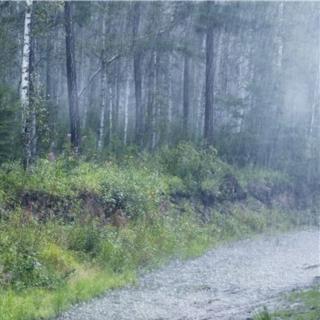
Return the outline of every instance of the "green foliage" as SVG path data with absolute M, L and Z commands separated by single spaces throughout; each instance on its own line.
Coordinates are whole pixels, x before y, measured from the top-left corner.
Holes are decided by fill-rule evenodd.
M 36 116 L 37 122 L 36 120 L 37 143 L 37 156 L 44 156 L 48 152 L 50 145 L 50 134 L 53 134 L 50 131 L 50 120 L 53 122 L 56 120 L 49 118 L 50 108 L 54 107 L 46 101 L 44 92 L 44 88 L 38 88 L 32 97 L 31 102 L 32 106 L 35 110 Z
M 166 149 L 152 156 L 144 154 L 134 158 L 130 152 L 118 162 L 115 157 L 100 163 L 88 162 L 66 155 L 53 162 L 41 160 L 26 173 L 18 163 L 3 164 L 0 169 L 0 198 L 1 202 L 0 237 L 0 280 L 1 286 L 0 313 L 3 319 L 45 318 L 61 312 L 72 303 L 87 299 L 108 289 L 134 281 L 137 270 L 157 266 L 173 256 L 185 258 L 202 254 L 207 248 L 219 242 L 267 230 L 271 226 L 276 228 L 293 223 L 281 212 L 249 208 L 250 203 L 239 205 L 230 203 L 223 213 L 218 207 L 211 209 L 209 223 L 205 224 L 195 212 L 201 211 L 186 196 L 176 204 L 170 203 L 170 196 L 179 192 L 197 197 L 204 192 L 217 193 L 226 174 L 232 172 L 231 168 L 220 161 L 213 149 L 199 150 L 188 144 L 182 144 L 175 150 Z M 276 173 L 235 173 L 244 185 L 254 177 L 265 183 L 283 181 Z M 119 208 L 126 216 L 127 224 L 119 228 L 107 223 L 107 216 L 113 214 Z M 86 201 L 96 203 L 102 211 L 102 216 L 94 211 L 89 211 Z M 24 204 L 21 197 L 32 194 L 33 207 Z M 61 217 L 72 213 L 72 219 L 62 221 Z M 50 216 L 52 210 L 56 215 Z M 15 214 L 11 208 L 16 208 Z
M 17 156 L 17 147 L 19 132 L 19 113 L 17 113 L 17 108 L 18 104 L 16 95 L 8 88 L 0 86 L 0 138 L 1 136 L 0 145 L 0 163 L 11 158 L 11 159 Z
M 267 309 L 268 308 L 264 308 L 264 310 L 254 318 L 257 320 L 272 320 L 272 318 L 270 314 Z
M 125 210 L 128 216 L 135 216 L 145 213 L 151 213 L 158 205 L 167 188 L 166 182 L 159 174 L 150 172 L 147 168 L 136 168 L 132 165 L 125 168 L 121 168 L 117 165 L 111 162 L 107 162 L 102 165 L 98 165 L 93 163 L 78 162 L 72 158 L 62 158 L 52 163 L 46 160 L 40 160 L 31 172 L 25 172 L 19 165 L 15 164 L 8 166 L 3 166 L 0 170 L 0 188 L 3 192 L 5 197 L 17 197 L 26 191 L 39 192 L 62 197 L 69 197 L 76 199 L 82 193 L 87 192 L 95 194 L 99 197 L 110 210 L 120 208 Z
M 78 224 L 73 227 L 67 234 L 68 248 L 71 250 L 77 251 L 85 253 L 89 253 L 94 256 L 95 256 L 100 249 L 101 243 L 101 235 L 100 231 L 93 221 L 90 223 L 86 223 L 83 225 Z
M 25 289 L 31 287 L 43 287 L 52 288 L 58 286 L 64 275 L 58 273 L 55 267 L 41 255 L 42 247 L 46 242 L 45 235 L 36 223 L 31 223 L 22 228 L 24 216 L 17 213 L 10 216 L 10 220 L 0 224 L 0 245 L 1 249 L 0 256 L 0 282 L 2 287 L 10 287 L 19 290 Z
M 247 167 L 237 171 L 237 176 L 241 184 L 244 186 L 248 185 L 248 183 L 253 182 L 259 183 L 270 186 L 286 187 L 288 189 L 293 186 L 293 182 L 288 175 L 282 172 L 260 168 L 251 168 Z
M 216 151 L 213 149 L 209 149 L 208 151 L 204 149 L 199 152 L 195 147 L 190 144 L 185 143 L 179 145 L 175 148 L 171 149 L 165 149 L 160 153 L 159 157 L 161 162 L 168 173 L 175 175 L 187 181 L 194 180 L 198 181 L 202 179 L 204 175 L 210 172 L 211 166 L 216 160 Z M 205 163 L 204 160 L 212 160 Z
M 265 308 L 263 312 L 256 315 L 254 320 L 264 320 L 279 319 L 284 320 L 288 319 L 295 320 L 315 320 L 319 319 L 320 309 L 320 290 L 319 285 L 311 288 L 299 291 L 291 294 L 285 299 L 284 304 L 287 304 L 287 307 L 284 307 L 283 310 L 276 311 L 271 313 Z
M 206 148 L 197 149 L 192 144 L 183 143 L 172 149 L 164 149 L 158 154 L 160 164 L 165 172 L 170 175 L 180 178 L 185 186 L 185 190 L 190 193 L 196 193 L 202 188 L 207 189 L 213 186 L 216 187 L 226 173 L 231 171 L 231 168 L 227 165 L 219 160 L 216 150 L 210 147 L 206 149 Z M 174 181 L 180 189 L 183 189 L 180 181 L 176 180 Z
M 115 274 L 106 270 L 83 270 L 81 276 L 74 278 L 72 282 L 55 290 L 49 290 L 36 288 L 20 292 L 10 291 L 0 291 L 0 310 L 1 320 L 51 319 L 70 306 L 71 304 L 86 300 L 96 295 L 101 294 L 107 290 L 119 287 L 134 281 L 134 275 L 129 273 L 121 274 Z

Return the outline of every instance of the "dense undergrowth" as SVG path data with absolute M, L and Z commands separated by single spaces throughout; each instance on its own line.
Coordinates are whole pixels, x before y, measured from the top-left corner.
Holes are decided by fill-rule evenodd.
M 310 222 L 309 216 L 294 214 L 287 214 L 282 207 L 291 205 L 288 193 L 292 183 L 288 177 L 279 173 L 257 170 L 235 170 L 218 159 L 215 150 L 198 150 L 191 146 L 184 144 L 173 150 L 166 149 L 154 155 L 127 156 L 120 159 L 110 159 L 105 162 L 87 162 L 66 157 L 53 161 L 41 160 L 27 173 L 17 164 L 1 165 L 0 174 L 0 320 L 47 318 L 60 312 L 72 304 L 102 293 L 106 290 L 135 282 L 137 274 L 141 268 L 151 268 L 163 263 L 173 256 L 184 258 L 198 255 L 220 242 L 272 229 L 285 229 L 298 222 Z M 283 197 L 274 202 L 281 193 Z

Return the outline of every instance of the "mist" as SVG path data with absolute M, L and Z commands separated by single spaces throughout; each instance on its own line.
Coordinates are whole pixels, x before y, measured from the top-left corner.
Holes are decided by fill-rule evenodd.
M 281 313 L 281 319 L 299 319 L 299 313 L 310 319 L 319 319 L 319 218 L 320 196 L 320 1 L 38 1 L 0 1 L 0 320 L 51 319 L 110 319 L 121 320 L 242 319 L 269 320 Z M 100 295 L 102 297 L 63 313 L 73 305 Z
M 319 160 L 318 139 L 319 129 L 319 4 L 315 2 L 220 2 L 207 4 L 200 2 L 143 2 L 136 4 L 129 2 L 77 2 L 72 5 L 72 28 L 74 35 L 75 72 L 77 80 L 78 105 L 84 153 L 86 148 L 109 147 L 113 144 L 138 144 L 149 150 L 154 150 L 164 145 L 175 145 L 183 140 L 201 143 L 207 140 L 217 148 L 221 156 L 229 162 L 243 165 L 251 163 L 278 169 L 289 165 L 298 156 L 306 169 L 312 162 L 318 174 Z M 51 144 L 60 152 L 69 132 L 68 119 L 69 110 L 65 56 L 64 20 L 62 3 L 35 2 L 33 6 L 32 45 L 34 83 L 36 94 L 43 104 L 44 120 L 52 130 L 47 138 L 37 137 L 37 154 L 47 153 Z M 4 44 L 1 56 L 1 83 L 19 94 L 20 76 L 21 44 L 23 40 L 23 15 L 25 7 L 22 2 L 12 3 L 4 1 L 1 5 L 1 37 Z M 207 52 L 206 40 L 208 28 L 212 24 L 212 40 L 211 51 Z M 210 84 L 206 84 L 207 55 L 212 61 Z M 210 123 L 209 133 L 204 134 L 205 117 Z M 311 159 L 308 144 L 313 150 Z M 135 90 L 139 90 L 137 103 Z M 103 112 L 104 122 L 100 121 Z M 283 164 L 283 159 L 290 163 Z M 310 137 L 311 131 L 315 138 Z

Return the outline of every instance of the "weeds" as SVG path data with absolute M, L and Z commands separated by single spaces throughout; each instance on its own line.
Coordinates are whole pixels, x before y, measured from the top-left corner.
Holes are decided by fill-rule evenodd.
M 200 151 L 185 143 L 174 150 L 164 150 L 152 158 L 145 156 L 140 159 L 129 157 L 117 165 L 111 160 L 104 163 L 90 163 L 70 158 L 62 158 L 52 163 L 41 159 L 31 172 L 25 173 L 18 164 L 3 165 L 0 170 L 0 320 L 45 319 L 61 312 L 74 303 L 88 299 L 105 291 L 136 281 L 136 274 L 140 267 L 151 268 L 165 262 L 171 257 L 185 258 L 200 255 L 207 249 L 222 241 L 264 231 L 271 227 L 283 227 L 289 219 L 285 214 L 264 208 L 260 210 L 250 209 L 249 201 L 240 206 L 231 202 L 226 213 L 211 207 L 208 222 L 204 224 L 200 214 L 187 197 L 191 197 L 201 203 L 196 197 L 206 192 L 214 195 L 221 191 L 220 185 L 226 174 L 234 174 L 233 169 L 219 160 L 214 149 Z M 117 209 L 123 211 L 128 221 L 124 227 L 116 227 L 107 222 Z M 175 204 L 170 201 L 173 196 Z
M 255 320 L 272 320 L 272 318 L 266 307 L 264 307 L 264 310 L 260 313 L 255 316 Z
M 254 318 L 256 320 L 267 320 L 278 319 L 285 320 L 289 319 L 294 320 L 318 320 L 320 312 L 320 287 L 318 286 L 312 287 L 314 288 L 307 289 L 290 294 L 286 300 L 283 304 L 286 305 L 283 310 L 279 310 L 269 313 L 265 307 L 262 313 L 257 314 Z

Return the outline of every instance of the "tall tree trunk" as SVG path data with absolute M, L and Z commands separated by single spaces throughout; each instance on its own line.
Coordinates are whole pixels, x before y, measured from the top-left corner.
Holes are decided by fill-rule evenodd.
M 130 85 L 129 76 L 127 76 L 126 83 L 124 108 L 124 142 L 125 146 L 127 143 L 128 125 L 128 111 L 129 107 L 130 91 Z M 129 68 L 128 69 L 129 71 Z
M 30 95 L 31 83 L 30 66 L 32 54 L 31 41 L 31 34 L 32 12 L 32 0 L 28 0 L 25 14 L 24 29 L 23 50 L 21 72 L 21 87 L 20 96 L 22 111 L 22 131 L 24 154 L 23 161 L 25 170 L 29 167 L 32 160 L 32 152 L 31 147 L 32 141 L 32 135 L 31 102 Z
M 191 88 L 190 83 L 190 58 L 189 51 L 191 48 L 189 41 L 190 34 L 192 29 L 191 28 L 191 21 L 189 16 L 186 22 L 186 26 L 184 32 L 185 49 L 183 63 L 183 85 L 182 92 L 183 90 L 182 105 L 182 119 L 183 117 L 182 123 L 183 139 L 187 139 L 192 136 L 189 131 L 191 129 L 189 125 L 190 117 L 190 98 L 191 94 L 190 92 Z
M 54 144 L 55 136 L 55 123 L 56 119 L 54 110 L 53 109 L 53 103 L 51 103 L 52 87 L 52 80 L 51 76 L 52 72 L 51 63 L 51 52 L 52 48 L 51 41 L 51 32 L 48 32 L 46 36 L 46 94 L 46 104 L 48 109 L 50 125 L 50 145 Z
M 213 65 L 214 67 L 213 52 L 213 46 L 214 26 L 212 22 L 212 17 L 209 15 L 206 33 L 206 61 L 205 84 L 205 108 L 204 131 L 204 139 L 207 144 L 213 144 L 213 109 L 214 97 L 213 92 L 214 74 Z M 208 9 L 208 13 L 210 13 L 213 3 L 207 2 Z
M 146 121 L 145 142 L 147 147 L 151 150 L 153 149 L 154 139 L 154 127 L 155 105 L 155 93 L 156 77 L 155 72 L 156 74 L 156 54 L 155 50 L 152 50 L 150 58 L 148 75 L 147 94 L 147 117 Z
M 107 71 L 105 59 L 106 41 L 106 19 L 105 14 L 102 14 L 102 38 L 103 36 L 102 44 L 102 48 L 100 56 L 101 70 L 101 79 L 100 88 L 101 92 L 100 111 L 100 120 L 98 134 L 97 144 L 97 148 L 98 152 L 101 152 L 103 148 L 103 144 L 105 135 L 105 117 L 107 97 Z
M 275 84 L 274 86 L 276 89 L 274 93 L 275 99 L 275 106 L 273 123 L 273 127 L 269 134 L 272 136 L 270 138 L 271 142 L 270 151 L 267 158 L 267 166 L 272 167 L 276 158 L 279 148 L 279 142 L 281 131 L 281 120 L 283 109 L 283 79 L 283 61 L 284 41 L 283 36 L 284 14 L 284 2 L 282 1 L 278 3 L 277 13 L 278 17 L 278 22 L 275 39 L 276 49 L 275 55 L 274 78 Z
M 106 109 L 107 93 L 106 95 L 107 87 L 107 72 L 105 63 L 104 59 L 102 59 L 101 76 L 101 92 L 100 113 L 100 122 L 99 126 L 98 139 L 97 146 L 98 152 L 102 151 L 105 134 L 105 113 Z
M 37 116 L 36 103 L 35 99 L 39 96 L 39 78 L 35 71 L 35 59 L 36 45 L 36 41 L 33 36 L 31 40 L 30 63 L 30 85 L 29 89 L 30 107 L 29 106 L 30 112 L 30 131 L 31 153 L 31 161 L 34 162 L 37 154 Z
M 120 62 L 119 60 L 115 62 L 115 70 L 114 79 L 115 77 L 114 84 L 114 97 L 113 120 L 113 132 L 116 136 L 117 135 L 119 134 L 118 130 L 119 124 L 119 118 L 120 98 L 121 91 L 120 82 L 120 77 L 121 67 Z
M 161 59 L 160 52 L 156 51 L 155 54 L 155 75 L 153 91 L 154 96 L 153 101 L 154 105 L 153 124 L 153 137 L 152 150 L 154 150 L 159 143 L 160 141 L 160 132 L 159 132 L 161 117 L 161 103 L 162 105 L 161 98 L 162 83 L 161 80 L 161 72 L 160 68 L 161 68 L 160 62 L 161 64 Z
M 205 83 L 205 79 L 203 76 L 204 70 L 204 66 L 200 63 L 197 60 L 196 65 L 196 78 L 195 82 L 197 85 L 195 92 L 198 92 L 195 96 L 195 100 L 196 110 L 195 114 L 196 118 L 195 129 L 197 133 L 197 138 L 202 138 L 204 133 L 203 131 L 204 125 L 204 107 L 203 109 L 204 103 Z M 205 38 L 206 37 L 202 36 L 199 40 L 200 53 L 204 55 L 205 53 Z
M 66 61 L 67 81 L 68 89 L 69 109 L 71 142 L 71 146 L 76 155 L 79 153 L 80 145 L 80 124 L 79 111 L 78 98 L 77 87 L 75 53 L 75 49 L 74 34 L 72 18 L 72 9 L 73 3 L 66 1 L 64 5 L 65 24 L 66 40 Z
M 134 52 L 133 59 L 134 84 L 135 90 L 135 101 L 136 113 L 135 134 L 136 142 L 142 146 L 143 141 L 144 129 L 144 110 L 142 102 L 142 75 L 141 66 L 142 54 L 138 44 L 137 43 L 137 38 L 139 30 L 141 10 L 141 3 L 137 1 L 133 5 L 133 48 Z
M 169 129 L 172 122 L 173 104 L 173 81 L 172 76 L 173 72 L 172 71 L 173 67 L 172 58 L 171 54 L 169 54 L 169 59 L 168 78 L 169 93 L 168 101 L 168 121 Z M 170 128 L 168 133 L 169 135 L 170 133 Z
M 188 123 L 189 125 L 190 102 L 189 97 L 190 99 L 190 90 L 189 77 L 190 59 L 188 55 L 188 53 L 186 53 L 184 57 L 183 81 L 183 126 L 184 138 L 187 138 L 189 135 L 188 129 L 189 129 Z
M 315 183 L 319 183 L 318 179 L 320 171 L 320 32 L 319 34 L 320 26 L 320 6 L 317 11 L 318 37 L 318 62 L 316 78 L 316 83 L 314 89 L 314 93 L 313 100 L 310 117 L 309 124 L 307 140 L 307 149 L 306 149 L 308 161 L 307 176 L 308 182 L 312 188 L 315 186 Z
M 107 120 L 108 124 L 108 140 L 109 146 L 112 142 L 113 124 L 113 119 L 114 101 L 114 92 L 112 84 L 112 82 L 109 82 L 109 95 L 108 112 L 108 116 Z

